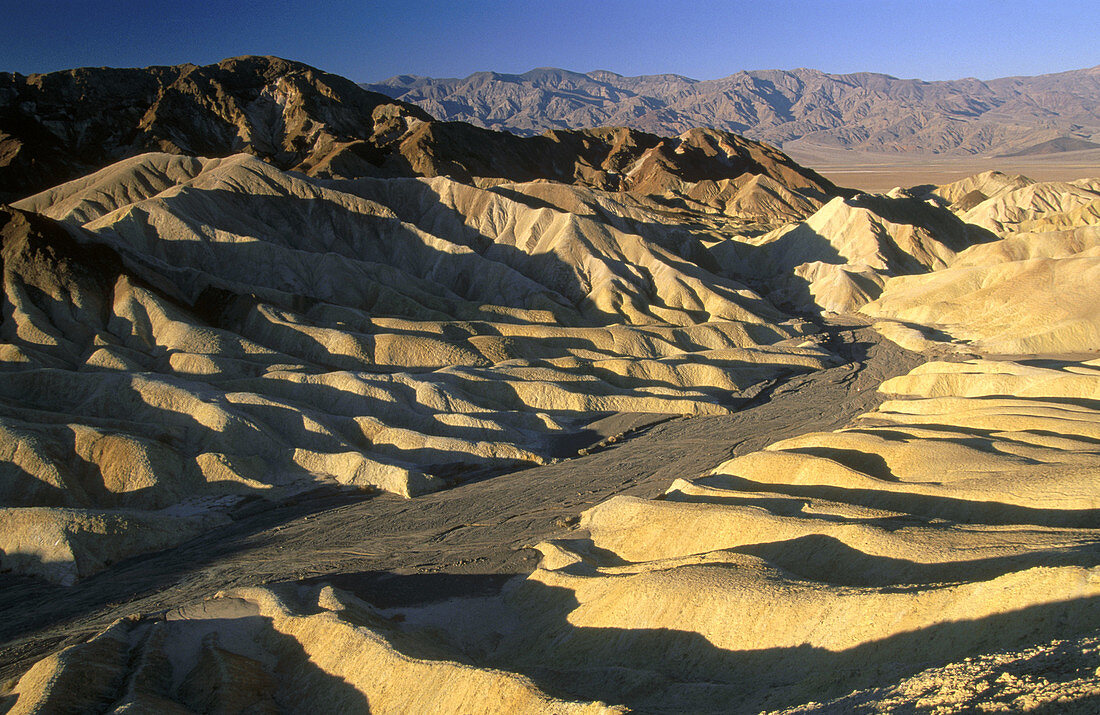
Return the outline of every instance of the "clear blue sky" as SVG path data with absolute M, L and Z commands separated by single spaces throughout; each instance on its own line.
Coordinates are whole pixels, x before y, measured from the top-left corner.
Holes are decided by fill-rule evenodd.
M 271 54 L 298 60 L 358 81 L 372 81 L 403 73 L 436 76 L 463 76 L 481 70 L 520 72 L 543 65 L 583 71 L 606 69 L 629 75 L 669 72 L 701 79 L 719 78 L 743 69 L 810 67 L 836 73 L 870 71 L 927 79 L 1041 74 L 1100 65 L 1100 1 L 947 0 L 761 0 L 721 2 L 526 0 L 375 1 L 207 0 L 0 0 L 0 15 L 7 31 L 0 47 L 0 71 L 41 72 L 80 66 L 144 66 L 153 64 L 206 63 L 241 54 Z

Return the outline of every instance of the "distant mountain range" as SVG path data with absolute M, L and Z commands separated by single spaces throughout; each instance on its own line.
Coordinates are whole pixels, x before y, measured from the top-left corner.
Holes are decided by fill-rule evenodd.
M 627 77 L 606 71 L 583 73 L 544 67 L 520 75 L 480 72 L 463 79 L 441 79 L 402 75 L 362 87 L 422 107 L 434 117 L 527 135 L 550 130 L 622 125 L 661 135 L 675 135 L 693 127 L 706 126 L 737 133 L 788 148 L 792 142 L 838 148 L 897 153 L 1020 155 L 1100 148 L 1100 71 L 1099 67 L 1031 77 L 1010 77 L 986 81 L 971 79 L 929 82 L 874 73 L 830 74 L 812 69 L 745 71 L 720 79 L 702 81 L 672 74 Z

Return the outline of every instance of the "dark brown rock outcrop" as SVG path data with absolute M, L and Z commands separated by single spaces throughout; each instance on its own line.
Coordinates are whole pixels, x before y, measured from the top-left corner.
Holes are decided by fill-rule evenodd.
M 417 108 L 362 89 L 346 79 L 301 64 L 272 57 L 240 57 L 207 66 L 183 65 L 135 69 L 83 68 L 31 76 L 0 73 L 0 194 L 9 199 L 25 196 L 131 156 L 150 151 L 217 157 L 246 152 L 264 158 L 285 169 L 309 168 L 330 153 L 342 151 L 355 141 L 370 137 L 396 116 L 427 120 L 428 115 Z
M 529 138 L 483 129 L 466 123 L 435 121 L 420 108 L 362 89 L 346 79 L 294 62 L 271 57 L 240 57 L 201 67 L 190 65 L 136 69 L 85 68 L 39 75 L 0 74 L 0 198 L 18 199 L 127 157 L 150 151 L 213 157 L 249 152 L 283 169 L 321 177 L 354 178 L 369 176 L 448 176 L 472 184 L 476 178 L 521 181 L 545 179 L 615 191 L 627 190 L 645 194 L 692 193 L 684 184 L 725 180 L 744 181 L 762 175 L 815 202 L 837 193 L 836 186 L 771 147 L 718 130 L 692 130 L 670 139 L 626 127 L 555 132 Z

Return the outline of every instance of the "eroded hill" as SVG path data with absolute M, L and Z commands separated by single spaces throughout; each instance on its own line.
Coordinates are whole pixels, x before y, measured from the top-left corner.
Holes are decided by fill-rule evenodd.
M 621 129 L 561 132 L 530 140 L 424 118 L 385 102 L 355 141 L 380 152 L 332 149 L 317 133 L 291 168 L 259 150 L 195 157 L 179 142 L 168 152 L 139 153 L 0 209 L 4 298 L 0 337 L 0 604 L 0 706 L 11 713 L 68 711 L 679 712 L 1060 708 L 1088 712 L 1098 697 L 1100 386 L 1095 182 L 1047 183 L 989 172 L 948 186 L 843 196 L 771 148 L 708 129 L 666 139 Z M 273 63 L 252 59 L 187 71 L 216 74 Z
M 803 214 L 817 202 L 837 193 L 836 186 L 772 148 L 720 130 L 690 130 L 675 139 L 624 128 L 558 131 L 542 137 L 521 138 L 460 123 L 435 121 L 420 108 L 362 89 L 347 80 L 297 63 L 270 57 L 240 57 L 207 66 L 186 65 L 137 69 L 84 68 L 41 75 L 0 74 L 0 198 L 18 199 L 146 151 L 216 158 L 247 152 L 283 169 L 318 177 L 343 178 L 444 175 L 463 182 L 528 181 L 544 179 L 613 191 L 628 190 L 725 210 L 732 201 L 738 209 L 754 201 L 765 205 L 756 214 L 779 211 L 784 219 Z
M 68 539 L 42 552 L 31 522 L 56 530 L 57 509 L 125 509 L 165 518 L 190 504 L 200 512 L 248 496 L 275 497 L 327 482 L 417 495 L 477 473 L 537 464 L 570 454 L 570 436 L 609 413 L 702 414 L 735 410 L 741 393 L 779 375 L 820 368 L 831 358 L 810 339 L 813 328 L 782 313 L 745 287 L 694 265 L 674 251 L 692 237 L 640 210 L 621 208 L 608 196 L 588 196 L 621 225 L 554 208 L 543 185 L 507 184 L 494 191 L 439 178 L 318 182 L 291 175 L 246 154 L 219 161 L 150 153 L 17 204 L 38 214 L 9 209 L 5 225 L 5 399 L 11 408 L 6 506 L 21 525 L 10 532 L 4 561 L 65 581 L 138 549 L 67 525 Z M 193 534 L 168 518 L 148 546 Z

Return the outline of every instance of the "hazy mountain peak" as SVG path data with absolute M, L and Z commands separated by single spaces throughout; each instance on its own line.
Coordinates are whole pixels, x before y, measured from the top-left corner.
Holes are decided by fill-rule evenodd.
M 739 71 L 721 79 L 699 80 L 673 74 L 628 77 L 604 70 L 583 74 L 555 68 L 540 68 L 504 81 L 481 80 L 475 91 L 468 80 L 419 80 L 414 84 L 390 79 L 367 87 L 423 107 L 437 117 L 528 135 L 551 129 L 619 125 L 672 136 L 695 126 L 709 126 L 781 145 L 795 141 L 837 148 L 897 153 L 976 154 L 1009 154 L 1059 139 L 1044 147 L 1074 147 L 1100 136 L 1100 69 L 1094 68 L 1033 77 L 1015 77 L 984 81 L 973 78 L 948 81 L 928 81 L 868 71 L 839 74 L 804 68 Z

